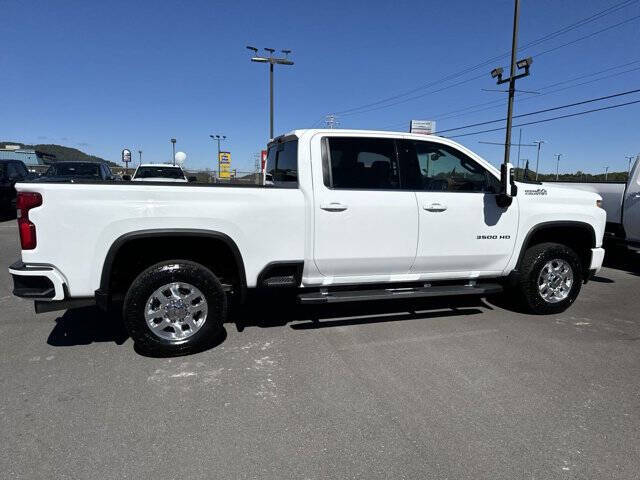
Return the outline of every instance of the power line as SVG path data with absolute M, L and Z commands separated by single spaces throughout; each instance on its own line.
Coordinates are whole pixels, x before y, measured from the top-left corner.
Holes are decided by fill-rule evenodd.
M 483 73 L 479 75 L 456 83 L 431 91 L 415 96 L 406 98 L 393 103 L 371 108 L 369 109 L 343 114 L 340 116 L 348 116 L 361 114 L 366 113 L 377 110 L 388 108 L 399 104 L 406 103 L 410 101 L 418 99 L 431 94 L 440 92 L 444 90 L 470 82 L 486 76 L 487 74 Z
M 571 107 L 608 99 L 640 92 L 640 89 L 636 89 L 627 91 L 582 101 L 550 108 L 513 116 L 513 118 L 519 118 L 548 112 Z M 504 118 L 500 119 L 497 119 L 448 129 L 442 130 L 435 132 L 436 135 L 447 132 L 479 126 L 507 120 Z
M 459 71 L 448 75 L 438 80 L 424 84 L 409 90 L 403 93 L 395 95 L 370 103 L 336 112 L 342 115 L 356 111 L 383 104 L 406 96 L 421 90 L 449 80 L 461 75 L 478 69 L 494 62 L 509 55 L 508 52 L 491 58 L 472 66 L 469 66 Z M 537 39 L 522 46 L 517 50 L 520 51 L 526 49 L 557 37 L 582 26 L 597 20 L 614 12 L 638 2 L 640 0 L 625 0 L 590 16 Z M 633 17 L 624 21 L 591 34 L 556 48 L 538 54 L 538 56 L 545 54 L 557 49 L 577 42 L 581 40 L 618 26 L 638 18 L 639 17 Z
M 542 123 L 549 122 L 555 120 L 578 116 L 595 112 L 607 110 L 640 103 L 640 100 L 637 100 L 628 102 L 589 110 L 545 119 L 514 125 L 512 127 L 519 127 Z M 507 127 L 499 127 L 497 128 L 463 134 L 452 136 L 447 138 L 456 138 L 503 130 Z
M 611 78 L 624 74 L 639 70 L 640 67 L 620 72 L 588 81 L 565 87 L 536 95 L 531 95 L 519 100 L 521 101 L 536 98 L 584 85 Z M 477 107 L 489 105 L 503 104 L 503 100 L 498 100 L 475 105 L 443 114 L 435 115 L 434 120 L 441 120 L 453 118 L 463 115 L 471 114 L 490 109 L 495 107 L 478 109 L 471 112 L 462 113 L 459 115 L 451 115 L 451 114 L 465 111 Z M 536 90 L 546 90 L 555 86 L 593 76 L 630 65 L 640 63 L 640 60 L 631 62 L 606 69 L 600 71 L 578 76 L 571 79 L 540 87 Z
M 439 114 L 429 117 L 435 120 L 443 120 L 476 113 L 500 107 L 504 104 L 504 100 L 494 100 L 489 102 L 485 102 L 460 109 Z M 640 67 L 631 69 L 573 85 L 568 86 L 547 92 L 535 95 L 531 95 L 520 99 L 520 102 L 531 99 L 536 98 L 585 85 L 635 71 L 640 70 Z M 576 77 L 537 88 L 537 90 L 544 90 L 559 85 L 590 77 L 623 67 L 640 63 L 640 59 L 630 62 L 587 74 L 580 75 Z M 395 123 L 381 128 L 386 129 L 406 124 L 406 120 L 404 121 Z M 475 110 L 471 110 L 477 107 L 486 107 Z

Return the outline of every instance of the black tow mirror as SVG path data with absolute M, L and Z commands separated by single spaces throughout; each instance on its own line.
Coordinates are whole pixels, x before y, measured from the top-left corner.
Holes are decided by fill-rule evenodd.
M 509 163 L 501 165 L 501 175 L 500 179 L 501 185 L 501 191 L 496 197 L 497 205 L 502 208 L 506 208 L 512 204 L 513 197 L 517 195 L 517 188 L 513 176 L 513 165 Z
M 127 174 L 126 174 L 122 176 L 122 180 L 125 181 L 131 181 L 131 176 Z

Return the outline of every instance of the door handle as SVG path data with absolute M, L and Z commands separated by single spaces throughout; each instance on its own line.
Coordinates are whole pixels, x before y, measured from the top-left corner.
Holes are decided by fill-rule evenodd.
M 325 204 L 321 204 L 320 207 L 321 209 L 332 212 L 338 212 L 347 210 L 348 207 L 346 205 L 336 202 L 331 202 L 333 203 Z
M 428 211 L 435 212 L 441 212 L 447 210 L 447 206 L 443 204 L 439 203 L 431 203 L 433 204 L 424 205 L 423 208 L 424 209 Z

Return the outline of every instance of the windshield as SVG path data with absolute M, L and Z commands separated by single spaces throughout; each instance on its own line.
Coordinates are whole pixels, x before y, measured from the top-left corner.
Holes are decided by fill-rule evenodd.
M 63 176 L 86 177 L 98 177 L 100 176 L 98 164 L 82 163 L 62 163 L 64 164 L 51 165 L 44 175 L 48 176 Z
M 135 178 L 161 178 L 180 179 L 184 179 L 184 175 L 181 169 L 175 167 L 153 166 L 155 167 L 147 166 L 142 166 L 144 167 L 139 167 L 135 174 Z

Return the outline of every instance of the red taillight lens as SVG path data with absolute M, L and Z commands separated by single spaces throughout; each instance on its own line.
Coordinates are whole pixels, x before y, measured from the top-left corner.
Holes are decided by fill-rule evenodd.
M 39 193 L 31 192 L 18 192 L 16 202 L 19 232 L 21 243 L 21 249 L 26 250 L 34 249 L 37 243 L 36 236 L 36 227 L 29 219 L 28 213 L 30 209 L 42 205 L 42 197 Z

